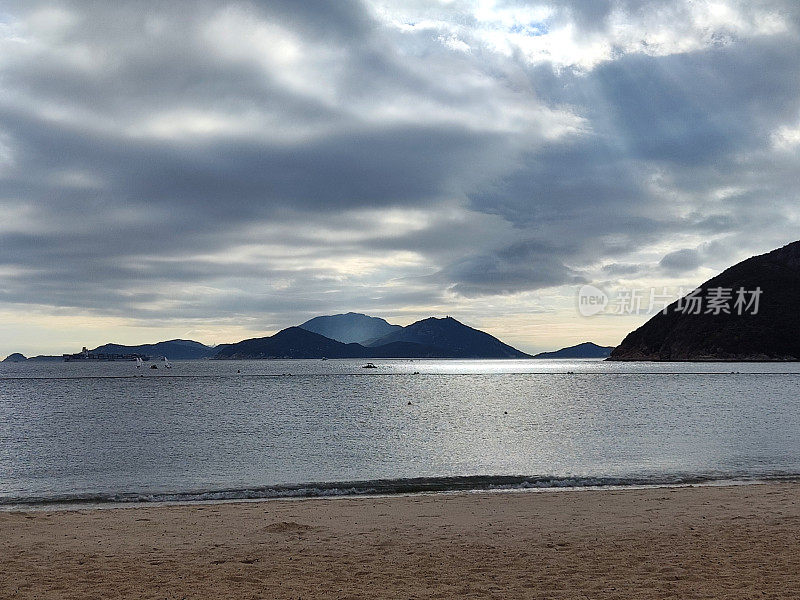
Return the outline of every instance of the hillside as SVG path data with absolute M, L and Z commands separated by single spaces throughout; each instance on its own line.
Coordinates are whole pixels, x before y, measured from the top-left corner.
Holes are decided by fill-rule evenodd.
M 357 344 L 346 344 L 298 327 L 289 327 L 272 336 L 249 339 L 223 347 L 213 358 L 220 359 L 310 358 L 358 358 L 364 355 L 364 347 Z
M 718 360 L 729 361 L 800 361 L 800 242 L 795 242 L 771 252 L 750 258 L 729 268 L 701 285 L 694 296 L 704 300 L 700 314 L 693 314 L 695 309 L 687 310 L 690 304 L 688 296 L 669 306 L 666 314 L 659 313 L 638 329 L 630 333 L 612 353 L 608 360 L 702 361 Z M 719 288 L 733 296 L 727 304 L 727 312 L 709 311 L 709 296 L 719 295 Z M 744 291 L 744 302 L 737 308 L 736 301 L 740 289 Z M 751 303 L 756 299 L 757 312 Z M 760 289 L 760 295 L 750 293 Z

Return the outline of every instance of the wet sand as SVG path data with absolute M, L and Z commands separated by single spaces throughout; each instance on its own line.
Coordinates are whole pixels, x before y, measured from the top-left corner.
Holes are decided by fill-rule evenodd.
M 64 511 L 2 512 L 0 516 L 0 598 L 151 598 L 155 599 L 210 598 L 627 598 L 800 598 L 800 483 L 776 483 L 761 485 L 636 490 L 446 494 L 380 498 L 350 498 Z

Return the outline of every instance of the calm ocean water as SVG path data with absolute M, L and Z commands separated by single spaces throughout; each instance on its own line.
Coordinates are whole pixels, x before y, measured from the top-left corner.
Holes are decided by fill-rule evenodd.
M 107 502 L 244 498 L 433 490 L 677 483 L 719 480 L 794 477 L 800 474 L 800 364 L 706 363 L 616 363 L 560 360 L 472 361 L 451 360 L 375 361 L 379 369 L 362 370 L 363 361 L 175 361 L 171 370 L 136 369 L 130 362 L 0 364 L 0 505 L 73 501 Z

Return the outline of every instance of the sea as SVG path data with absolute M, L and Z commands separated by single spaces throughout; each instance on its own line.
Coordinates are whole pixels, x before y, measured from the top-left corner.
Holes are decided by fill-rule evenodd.
M 138 369 L 133 362 L 33 362 L 0 364 L 0 509 L 275 498 L 518 489 L 544 490 L 595 487 L 736 483 L 800 478 L 800 363 L 624 363 L 595 360 L 374 360 L 375 369 L 365 369 L 363 360 L 287 360 L 231 361 L 200 360 L 148 363 Z

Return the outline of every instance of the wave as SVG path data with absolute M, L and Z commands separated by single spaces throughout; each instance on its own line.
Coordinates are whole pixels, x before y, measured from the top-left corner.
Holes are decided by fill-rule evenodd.
M 760 474 L 663 475 L 632 477 L 544 477 L 480 475 L 470 476 L 428 477 L 273 485 L 260 487 L 181 491 L 57 494 L 44 496 L 0 497 L 0 508 L 64 505 L 155 503 L 181 503 L 291 498 L 309 498 L 415 494 L 419 493 L 550 489 L 706 485 L 725 482 L 738 483 L 800 480 L 800 473 Z

